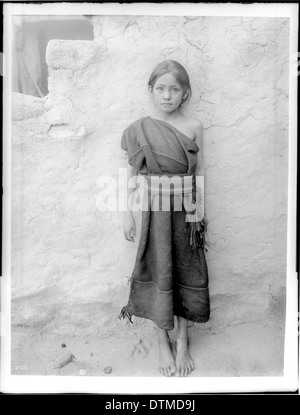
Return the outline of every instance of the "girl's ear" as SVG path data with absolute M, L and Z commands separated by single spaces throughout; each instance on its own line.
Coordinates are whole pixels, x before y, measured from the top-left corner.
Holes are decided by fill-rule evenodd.
M 185 92 L 183 96 L 181 101 L 180 106 L 186 101 L 189 95 L 189 91 Z
M 150 95 L 151 99 L 153 99 L 153 90 L 151 86 L 149 84 L 148 89 L 148 91 Z
M 182 104 L 187 98 L 189 94 L 187 92 L 183 97 L 181 101 Z
M 186 102 L 186 99 L 189 97 L 190 91 L 189 90 L 185 92 L 182 99 L 182 104 L 185 100 Z

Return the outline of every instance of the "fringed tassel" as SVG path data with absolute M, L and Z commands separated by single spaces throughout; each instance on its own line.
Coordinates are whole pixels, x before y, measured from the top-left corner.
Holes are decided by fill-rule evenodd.
M 189 221 L 190 225 L 190 244 L 193 249 L 201 248 L 207 251 L 207 244 L 205 240 L 205 235 L 207 232 L 207 222 L 205 216 L 199 221 Z M 192 203 L 195 207 L 196 204 L 196 218 L 199 213 L 197 210 L 197 203 L 200 203 L 200 200 L 197 200 L 197 190 L 196 177 L 197 176 L 193 175 L 192 184 L 193 182 L 192 189 Z
M 127 306 L 124 306 L 121 311 L 119 315 L 119 319 L 125 319 L 127 317 L 129 319 L 130 323 L 134 324 L 133 323 L 133 322 L 131 318 L 131 314 L 128 311 L 128 310 Z
M 194 249 L 201 248 L 207 251 L 207 245 L 205 239 L 205 235 L 207 232 L 207 223 L 205 219 L 204 218 L 199 222 L 190 222 L 190 244 L 193 250 Z

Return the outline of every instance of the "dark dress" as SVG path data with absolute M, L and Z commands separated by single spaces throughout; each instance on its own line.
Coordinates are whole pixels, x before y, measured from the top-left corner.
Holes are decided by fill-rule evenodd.
M 151 209 L 151 199 L 147 210 L 142 211 L 141 235 L 135 263 L 131 278 L 129 299 L 127 305 L 122 309 L 120 317 L 128 316 L 130 320 L 132 315 L 152 320 L 162 329 L 170 330 L 174 328 L 174 315 L 183 317 L 188 320 L 199 323 L 209 321 L 210 309 L 207 266 L 204 251 L 204 231 L 198 235 L 198 243 L 196 247 L 191 245 L 191 223 L 186 221 L 186 212 L 184 207 L 180 210 L 173 210 L 176 196 L 169 195 L 171 208 L 167 211 L 161 210 L 155 211 Z M 143 117 L 133 123 L 124 131 L 121 142 L 121 148 L 128 153 L 128 161 L 141 175 L 168 175 L 193 174 L 196 166 L 198 147 L 194 141 L 166 122 L 148 117 Z

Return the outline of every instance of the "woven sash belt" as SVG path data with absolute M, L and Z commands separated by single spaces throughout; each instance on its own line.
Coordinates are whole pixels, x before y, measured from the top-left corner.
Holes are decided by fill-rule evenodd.
M 195 175 L 185 173 L 187 174 L 162 174 L 153 174 L 139 175 L 144 178 L 138 181 L 144 192 L 144 197 L 147 195 L 150 200 L 152 210 L 169 210 L 170 206 L 169 202 L 171 198 L 156 198 L 157 195 L 166 196 L 178 196 L 174 201 L 174 210 L 181 210 L 184 205 L 186 222 L 190 222 L 190 244 L 194 249 L 200 247 L 205 248 L 206 221 L 202 212 L 200 200 L 197 200 L 198 194 L 196 187 L 196 179 Z M 161 204 L 161 209 L 158 208 L 159 199 Z

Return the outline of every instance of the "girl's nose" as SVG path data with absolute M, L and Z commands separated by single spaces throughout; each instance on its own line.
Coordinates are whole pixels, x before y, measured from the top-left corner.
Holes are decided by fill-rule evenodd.
M 166 90 L 164 94 L 164 99 L 170 99 L 170 91 Z

